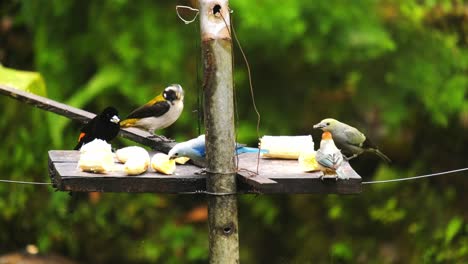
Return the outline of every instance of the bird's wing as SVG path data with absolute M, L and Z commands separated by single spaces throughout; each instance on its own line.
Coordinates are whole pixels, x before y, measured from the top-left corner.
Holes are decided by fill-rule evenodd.
M 316 161 L 321 165 L 328 168 L 335 169 L 343 162 L 343 158 L 340 152 L 331 153 L 331 154 L 324 153 L 319 149 L 316 153 Z
M 328 168 L 333 168 L 333 162 L 330 155 L 324 153 L 319 149 L 316 153 L 316 161 L 321 165 Z
M 166 101 L 160 101 L 153 104 L 147 104 L 142 106 L 131 112 L 127 118 L 128 119 L 142 118 L 149 117 L 157 117 L 161 116 L 167 112 L 169 112 L 168 111 L 170 107 L 170 103 Z
M 193 148 L 201 157 L 205 157 L 206 155 L 206 148 L 203 146 L 204 147 L 198 146 Z
M 81 132 L 84 133 L 88 133 L 92 132 L 92 130 L 95 125 L 96 120 L 97 118 L 96 119 L 97 115 L 96 117 L 92 119 L 86 124 L 81 128 Z
M 353 145 L 357 146 L 361 146 L 362 143 L 366 141 L 366 138 L 363 133 L 352 127 L 349 127 L 344 129 L 344 133 L 346 138 L 347 143 Z
M 196 151 L 197 151 L 203 158 L 206 154 L 205 137 L 206 136 L 202 135 L 189 141 L 187 142 L 191 145 L 189 146 Z

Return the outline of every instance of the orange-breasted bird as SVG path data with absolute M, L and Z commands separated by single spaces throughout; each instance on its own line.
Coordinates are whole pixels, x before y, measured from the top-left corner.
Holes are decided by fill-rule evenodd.
M 85 125 L 82 129 L 78 139 L 78 143 L 74 149 L 79 150 L 83 145 L 92 141 L 95 139 L 100 139 L 104 140 L 108 142 L 115 138 L 120 130 L 118 112 L 114 107 L 106 107 L 101 113 L 96 116 Z
M 324 131 L 331 132 L 336 143 L 346 156 L 347 161 L 365 152 L 370 152 L 374 153 L 387 162 L 392 161 L 376 147 L 374 146 L 366 136 L 357 129 L 351 126 L 331 118 L 327 118 L 312 127 L 318 128 Z
M 178 119 L 182 112 L 183 108 L 184 91 L 180 84 L 172 84 L 164 89 L 163 92 L 147 103 L 130 113 L 127 118 L 120 123 L 120 127 L 137 127 L 145 130 L 152 134 L 152 137 L 161 137 L 154 134 L 154 130 L 162 129 L 170 126 Z
M 331 173 L 336 173 L 340 179 L 346 179 L 350 178 L 342 171 L 342 165 L 344 161 L 343 156 L 340 150 L 336 146 L 333 140 L 331 132 L 325 131 L 322 135 L 322 139 L 320 143 L 320 147 L 316 153 L 316 160 L 319 165 L 320 169 L 326 174 Z

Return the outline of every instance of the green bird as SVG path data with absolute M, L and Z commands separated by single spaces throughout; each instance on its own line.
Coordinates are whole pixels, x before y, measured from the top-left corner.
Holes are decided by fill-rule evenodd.
M 347 160 L 349 160 L 356 157 L 364 152 L 371 152 L 377 155 L 381 158 L 387 162 L 392 162 L 388 157 L 375 147 L 365 135 L 357 129 L 351 126 L 341 122 L 332 118 L 327 118 L 312 127 L 317 128 L 329 132 L 332 134 L 334 141 L 338 147 L 346 157 Z

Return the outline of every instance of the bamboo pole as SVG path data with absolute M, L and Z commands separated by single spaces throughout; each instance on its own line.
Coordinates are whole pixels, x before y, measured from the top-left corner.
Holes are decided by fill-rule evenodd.
M 206 149 L 208 175 L 207 180 L 207 191 L 225 195 L 208 195 L 209 232 L 209 253 L 210 263 L 239 263 L 238 221 L 237 212 L 237 196 L 229 193 L 236 193 L 236 181 L 234 153 L 235 140 L 234 127 L 234 111 L 232 65 L 232 43 L 229 30 L 229 13 L 228 0 L 199 0 L 200 11 L 201 43 L 204 76 L 203 81 L 205 107 Z

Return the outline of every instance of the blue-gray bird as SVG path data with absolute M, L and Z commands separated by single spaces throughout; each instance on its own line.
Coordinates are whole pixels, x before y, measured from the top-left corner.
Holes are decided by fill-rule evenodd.
M 193 160 L 196 164 L 206 168 L 206 156 L 205 139 L 205 135 L 203 134 L 196 138 L 183 142 L 177 144 L 170 150 L 168 154 L 170 158 L 187 157 Z M 236 153 L 239 154 L 251 152 L 257 152 L 260 150 L 257 148 L 246 147 L 238 143 L 237 142 Z
M 346 157 L 347 161 L 355 157 L 356 157 L 364 152 L 370 152 L 374 153 L 387 162 L 392 162 L 389 158 L 374 146 L 366 136 L 357 129 L 353 127 L 334 119 L 330 118 L 326 118 L 319 123 L 313 126 L 314 128 L 318 128 L 324 131 L 328 131 L 332 134 L 334 141 L 338 147 Z

